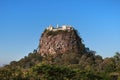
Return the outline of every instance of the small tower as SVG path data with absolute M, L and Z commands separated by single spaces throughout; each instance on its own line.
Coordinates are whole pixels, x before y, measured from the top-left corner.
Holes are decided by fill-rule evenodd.
M 57 24 L 56 28 L 59 28 L 59 25 Z
M 51 25 L 46 29 L 52 31 L 53 29 L 53 27 Z
M 50 29 L 51 32 L 53 29 L 53 27 L 51 25 L 49 29 Z
M 65 26 L 64 24 L 62 27 L 63 30 L 66 30 L 67 28 L 66 24 Z

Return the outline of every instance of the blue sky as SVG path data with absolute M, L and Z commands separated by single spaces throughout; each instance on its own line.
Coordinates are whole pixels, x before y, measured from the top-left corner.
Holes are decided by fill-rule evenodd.
M 98 54 L 104 57 L 109 57 L 113 56 L 116 51 L 120 52 L 120 24 L 120 1 L 118 0 L 0 0 L 0 65 L 6 64 L 14 60 L 18 60 L 28 55 L 28 53 L 33 51 L 33 50 L 37 48 L 41 34 L 48 25 L 51 25 L 56 26 L 56 24 L 63 25 L 65 24 L 74 26 L 75 30 L 76 28 L 80 34 L 80 35 L 84 41 L 83 43 L 88 47 L 93 50 L 97 52 L 97 54 Z

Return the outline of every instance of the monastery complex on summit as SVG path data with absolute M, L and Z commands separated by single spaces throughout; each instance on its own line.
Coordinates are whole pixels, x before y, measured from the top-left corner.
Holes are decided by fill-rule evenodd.
M 73 30 L 73 27 L 72 26 L 64 25 L 60 27 L 57 25 L 55 29 L 53 26 L 51 26 L 47 27 L 47 30 L 52 31 L 65 30 Z

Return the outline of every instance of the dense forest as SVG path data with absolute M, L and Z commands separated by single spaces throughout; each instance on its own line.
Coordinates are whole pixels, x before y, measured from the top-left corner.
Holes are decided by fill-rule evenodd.
M 20 60 L 18 61 L 13 61 L 8 65 L 3 66 L 5 67 L 0 68 L 0 80 L 120 80 L 119 73 L 120 75 L 120 53 L 118 52 L 117 51 L 113 57 L 103 59 L 101 56 L 97 55 L 95 55 L 95 51 L 92 51 L 87 48 L 86 49 L 87 51 L 88 52 L 82 55 L 70 53 L 63 54 L 59 54 L 55 56 L 51 55 L 47 55 L 46 57 L 43 57 L 38 54 L 36 50 L 35 50 L 31 53 L 28 54 L 28 56 L 26 56 Z

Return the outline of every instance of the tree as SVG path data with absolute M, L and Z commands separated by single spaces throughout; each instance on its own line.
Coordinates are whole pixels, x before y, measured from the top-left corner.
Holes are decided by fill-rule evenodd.
M 114 57 L 113 57 L 115 61 L 116 69 L 120 71 L 120 53 L 118 52 L 116 52 Z

